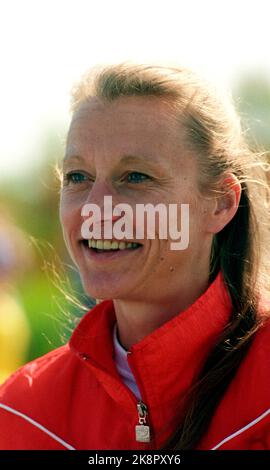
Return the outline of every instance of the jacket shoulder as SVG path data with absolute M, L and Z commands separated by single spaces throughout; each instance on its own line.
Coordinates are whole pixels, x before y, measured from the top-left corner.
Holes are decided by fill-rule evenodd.
M 267 319 L 259 328 L 251 342 L 248 350 L 240 365 L 240 366 L 232 383 L 232 389 L 242 404 L 253 404 L 252 408 L 263 412 L 270 407 L 270 397 L 269 393 L 270 387 L 270 319 Z
M 68 444 L 58 436 L 65 435 L 64 430 L 60 429 L 59 433 L 54 419 L 56 410 L 60 407 L 62 402 L 65 407 L 65 396 L 64 389 L 72 374 L 73 367 L 72 362 L 75 358 L 70 352 L 68 345 L 64 345 L 26 364 L 13 373 L 0 388 L 0 449 L 54 449 L 71 448 Z M 61 395 L 62 400 L 58 401 Z
M 249 350 L 246 356 L 246 362 L 257 362 L 258 369 L 262 370 L 270 376 L 270 367 L 269 369 L 270 363 L 270 316 L 263 321 L 263 323 L 255 334 L 250 346 Z
M 30 396 L 36 394 L 37 388 L 41 388 L 45 382 L 53 382 L 54 378 L 55 377 L 64 372 L 63 368 L 65 364 L 70 363 L 68 359 L 70 355 L 68 345 L 65 345 L 53 350 L 46 354 L 29 362 L 21 367 L 10 376 L 0 387 L 0 404 L 7 401 L 10 403 L 14 402 L 19 403 L 25 403 L 28 397 L 32 400 Z M 31 400 L 32 405 L 35 404 Z

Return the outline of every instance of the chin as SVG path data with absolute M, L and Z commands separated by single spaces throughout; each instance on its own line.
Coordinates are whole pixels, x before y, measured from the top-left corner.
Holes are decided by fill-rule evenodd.
M 108 289 L 108 285 L 106 286 L 102 286 L 97 284 L 89 279 L 85 279 L 87 280 L 82 280 L 83 287 L 86 294 L 93 298 L 96 298 L 101 300 L 108 299 L 112 299 L 125 297 L 128 295 L 128 291 L 126 287 L 121 289 L 120 286 L 114 286 L 116 287 L 110 286 Z

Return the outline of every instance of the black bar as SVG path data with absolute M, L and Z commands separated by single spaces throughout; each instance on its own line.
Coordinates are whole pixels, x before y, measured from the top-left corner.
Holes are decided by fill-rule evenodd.
M 92 450 L 88 451 L 0 451 L 0 469 L 8 468 L 8 464 L 14 464 L 18 466 L 26 465 L 29 468 L 36 468 L 37 463 L 43 468 L 47 468 L 51 464 L 56 464 L 63 465 L 67 468 L 91 468 L 93 465 L 98 466 L 109 465 L 113 468 L 122 468 L 128 464 L 136 468 L 137 465 L 149 466 L 150 465 L 175 465 L 188 468 L 191 466 L 205 465 L 209 466 L 226 465 L 247 465 L 255 464 L 258 468 L 259 464 L 269 465 L 270 461 L 270 451 L 182 451 L 113 451 L 107 451 Z

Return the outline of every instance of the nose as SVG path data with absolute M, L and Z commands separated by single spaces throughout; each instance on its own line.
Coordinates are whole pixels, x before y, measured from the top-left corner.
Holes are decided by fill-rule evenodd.
M 104 206 L 104 196 L 110 196 L 114 198 L 116 197 L 116 192 L 113 187 L 112 184 L 107 181 L 103 180 L 97 178 L 94 183 L 91 189 L 88 193 L 86 199 L 84 203 L 87 204 L 95 204 L 101 208 L 101 210 Z
M 96 179 L 84 202 L 84 205 L 89 204 L 95 204 L 100 210 L 101 216 L 100 220 L 101 224 L 106 221 L 113 222 L 117 220 L 122 216 L 117 215 L 113 215 L 113 210 L 114 206 L 120 202 L 117 192 L 111 183 L 100 179 Z M 89 217 L 82 215 L 84 220 Z

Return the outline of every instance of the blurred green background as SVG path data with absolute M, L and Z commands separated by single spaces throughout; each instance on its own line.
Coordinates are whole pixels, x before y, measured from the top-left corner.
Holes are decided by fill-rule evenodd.
M 64 243 L 58 216 L 60 183 L 58 169 L 63 157 L 64 145 L 57 130 L 47 132 L 40 142 L 40 152 L 39 165 L 16 178 L 2 178 L 0 190 L 0 382 L 22 364 L 42 355 L 67 341 L 75 325 L 87 309 L 94 305 L 94 299 L 87 298 L 83 293 L 78 273 L 68 256 Z

